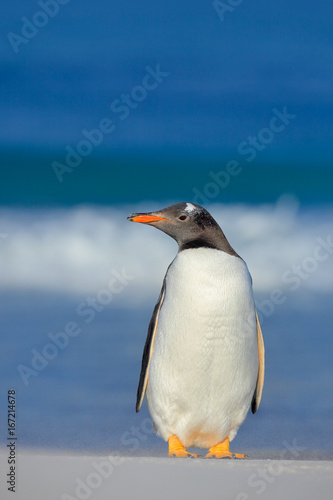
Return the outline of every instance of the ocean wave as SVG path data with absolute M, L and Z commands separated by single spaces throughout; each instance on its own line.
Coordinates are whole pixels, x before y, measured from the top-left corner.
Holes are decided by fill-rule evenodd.
M 110 283 L 119 278 L 121 286 L 114 302 L 119 306 L 127 305 L 140 306 L 148 299 L 157 298 L 165 271 L 177 251 L 175 242 L 161 232 L 149 227 L 127 223 L 126 216 L 131 212 L 152 210 L 162 208 L 160 203 L 142 205 L 113 207 L 108 208 L 83 206 L 67 209 L 22 209 L 0 208 L 0 290 L 31 290 L 66 293 L 82 296 L 101 293 L 105 290 L 110 290 Z M 314 292 L 328 293 L 333 291 L 333 241 L 332 206 L 301 208 L 297 200 L 291 196 L 282 196 L 276 204 L 258 205 L 233 205 L 211 204 L 208 209 L 220 224 L 231 244 L 247 263 L 253 279 L 255 294 L 270 295 L 277 289 L 284 291 L 310 290 Z

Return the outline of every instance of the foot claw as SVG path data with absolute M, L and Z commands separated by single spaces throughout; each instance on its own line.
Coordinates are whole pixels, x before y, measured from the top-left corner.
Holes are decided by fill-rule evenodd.
M 169 453 L 169 458 L 189 458 L 191 459 L 198 458 L 198 455 L 190 453 L 186 451 L 184 453 L 181 449 L 180 451 L 171 453 Z
M 168 441 L 169 445 L 169 457 L 184 458 L 198 458 L 198 456 L 199 455 L 188 452 L 178 439 L 177 436 L 171 436 Z
M 246 455 L 242 454 L 233 453 L 229 451 L 229 438 L 226 438 L 224 441 L 210 448 L 209 452 L 206 456 L 206 458 L 227 459 L 246 459 L 250 458 Z

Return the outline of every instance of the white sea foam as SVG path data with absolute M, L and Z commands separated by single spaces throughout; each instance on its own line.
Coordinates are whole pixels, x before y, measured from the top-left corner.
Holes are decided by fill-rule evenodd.
M 117 305 L 142 305 L 146 299 L 152 300 L 157 297 L 166 268 L 176 254 L 177 246 L 171 238 L 153 228 L 127 222 L 126 217 L 129 213 L 155 210 L 161 208 L 159 203 L 136 206 L 112 208 L 100 208 L 83 206 L 67 209 L 24 210 L 0 208 L 0 289 L 20 289 L 63 292 L 75 294 L 95 294 L 101 289 L 106 287 L 111 277 L 111 271 L 124 269 L 134 277 L 128 284 L 126 291 L 117 297 Z M 214 204 L 206 207 L 220 224 L 231 244 L 247 263 L 253 278 L 255 293 L 269 294 L 275 287 L 283 290 L 304 289 L 326 293 L 333 291 L 333 248 L 329 254 L 329 239 L 333 239 L 332 207 L 306 209 L 301 210 L 295 198 L 283 197 L 276 204 L 255 206 Z M 316 253 L 318 245 L 323 248 Z M 297 272 L 293 266 L 300 266 Z

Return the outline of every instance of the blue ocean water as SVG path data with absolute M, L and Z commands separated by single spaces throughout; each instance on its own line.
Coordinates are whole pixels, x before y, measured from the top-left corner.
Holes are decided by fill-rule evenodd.
M 6 393 L 12 386 L 17 390 L 19 446 L 84 450 L 121 450 L 131 452 L 162 447 L 162 442 L 151 434 L 146 406 L 137 417 L 134 412 L 135 393 L 147 325 L 167 266 L 176 252 L 173 241 L 149 228 L 128 225 L 125 217 L 131 212 L 157 209 L 175 201 L 194 201 L 206 206 L 218 220 L 237 251 L 244 257 L 252 273 L 257 304 L 262 318 L 267 352 L 267 373 L 263 403 L 257 415 L 249 417 L 236 438 L 240 449 L 283 448 L 285 439 L 309 450 L 332 450 L 332 376 L 329 357 L 332 347 L 331 332 L 332 261 L 330 241 L 332 233 L 332 29 L 332 5 L 322 0 L 314 4 L 310 0 L 278 3 L 241 2 L 221 19 L 211 2 L 136 2 L 71 0 L 45 17 L 40 2 L 14 0 L 7 5 L 1 20 L 0 109 L 0 304 L 2 328 L 0 411 L 5 422 Z M 49 363 L 24 381 L 17 366 L 32 367 L 32 361 L 69 322 L 75 322 L 81 330 L 63 349 L 51 347 Z M 133 278 L 108 303 L 107 283 L 123 272 Z M 85 301 L 98 295 L 107 304 L 92 316 Z M 282 303 L 272 302 L 279 289 Z
M 332 62 L 331 3 L 320 1 L 314 10 L 311 0 L 290 2 L 283 0 L 277 5 L 258 1 L 242 2 L 221 21 L 212 2 L 169 2 L 163 5 L 147 0 L 140 5 L 131 0 L 124 5 L 121 1 L 71 2 L 59 7 L 59 12 L 37 31 L 30 26 L 30 37 L 16 47 L 11 37 L 23 36 L 41 8 L 38 3 L 15 0 L 7 6 L 1 22 L 0 109 L 1 205 L 55 205 L 85 203 L 109 204 L 154 199 L 190 199 L 193 187 L 201 187 L 210 181 L 209 171 L 225 170 L 228 161 L 236 160 L 244 171 L 218 201 L 275 202 L 282 192 L 294 192 L 302 202 L 327 202 L 330 196 L 332 148 Z M 114 129 L 82 146 L 91 132 L 98 129 L 104 118 L 112 120 Z M 56 161 L 73 172 L 64 172 L 61 184 L 52 166 Z M 149 90 L 141 90 L 148 69 L 163 76 L 147 79 Z M 66 159 L 69 150 L 80 157 Z M 277 112 L 286 117 L 272 122 Z M 257 140 L 254 147 L 249 141 Z

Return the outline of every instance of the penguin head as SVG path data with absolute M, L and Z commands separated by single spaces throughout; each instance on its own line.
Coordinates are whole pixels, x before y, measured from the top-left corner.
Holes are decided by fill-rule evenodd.
M 175 239 L 179 246 L 180 251 L 188 248 L 205 247 L 216 248 L 226 251 L 226 247 L 235 254 L 234 250 L 230 246 L 218 224 L 208 211 L 199 205 L 188 202 L 174 204 L 156 212 L 142 213 L 132 213 L 127 219 L 131 221 L 151 225 L 159 229 Z

